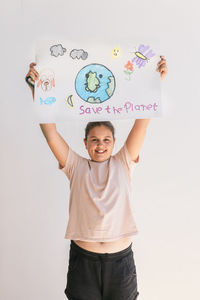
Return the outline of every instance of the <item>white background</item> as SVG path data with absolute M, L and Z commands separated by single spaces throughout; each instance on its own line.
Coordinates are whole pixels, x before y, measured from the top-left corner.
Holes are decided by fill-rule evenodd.
M 169 71 L 168 75 L 162 83 L 162 91 L 165 115 L 161 118 L 151 120 L 140 156 L 140 163 L 135 170 L 133 208 L 139 234 L 132 239 L 138 277 L 138 287 L 141 300 L 200 299 L 199 279 L 200 253 L 200 227 L 199 208 L 200 194 L 199 185 L 200 150 L 199 133 L 200 126 L 199 113 L 200 108 L 199 89 L 199 59 L 200 45 L 198 29 L 200 25 L 198 1 L 135 1 L 131 0 L 123 1 L 69 1 L 59 0 L 50 2 L 49 0 L 11 1 L 7 0 L 0 3 L 1 59 L 1 98 L 0 121 L 1 134 L 0 203 L 0 298 L 4 300 L 66 300 L 64 293 L 68 264 L 69 240 L 65 240 L 64 236 L 68 218 L 68 202 L 69 190 L 66 176 L 57 168 L 58 164 L 47 144 L 38 125 L 34 124 L 31 93 L 24 80 L 30 62 L 34 61 L 34 47 L 37 39 L 90 38 L 95 41 L 98 37 L 107 39 L 125 37 L 131 35 L 154 37 L 160 39 L 162 55 L 167 58 Z M 83 155 L 87 155 L 82 141 L 85 125 L 67 122 L 57 124 L 57 129 L 74 150 Z M 117 141 L 115 151 L 122 145 L 134 121 L 116 121 Z

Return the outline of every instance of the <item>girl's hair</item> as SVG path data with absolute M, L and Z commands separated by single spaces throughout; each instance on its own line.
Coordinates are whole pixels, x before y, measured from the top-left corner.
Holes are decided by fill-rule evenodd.
M 86 127 L 85 130 L 85 140 L 87 140 L 87 136 L 88 136 L 90 130 L 95 127 L 98 126 L 104 126 L 108 128 L 112 133 L 113 138 L 114 138 L 115 132 L 115 130 L 113 124 L 109 121 L 101 121 L 97 122 L 89 122 Z

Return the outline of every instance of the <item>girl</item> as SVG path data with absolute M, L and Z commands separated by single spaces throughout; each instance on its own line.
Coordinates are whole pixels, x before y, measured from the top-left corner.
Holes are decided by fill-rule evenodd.
M 70 182 L 69 218 L 65 238 L 71 240 L 67 281 L 65 293 L 69 300 L 135 300 L 138 295 L 136 270 L 132 248 L 132 236 L 138 232 L 131 211 L 131 174 L 132 170 L 139 160 L 139 155 L 150 119 L 137 119 L 132 128 L 125 143 L 118 153 L 112 155 L 115 139 L 114 128 L 110 122 L 91 122 L 86 125 L 84 143 L 89 155 L 90 159 L 83 158 L 71 149 L 57 131 L 55 123 L 39 124 L 49 146 L 59 163 L 59 167 L 66 175 Z M 34 67 L 36 63 L 31 63 L 26 79 L 34 95 L 34 85 L 39 76 Z M 166 60 L 162 55 L 157 69 L 163 80 L 167 73 Z

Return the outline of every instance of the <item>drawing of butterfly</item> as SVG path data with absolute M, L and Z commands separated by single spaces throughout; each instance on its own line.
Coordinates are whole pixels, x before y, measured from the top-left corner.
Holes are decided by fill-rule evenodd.
M 137 51 L 135 52 L 134 52 L 136 56 L 132 59 L 132 62 L 135 62 L 138 67 L 138 68 L 142 68 L 141 67 L 146 65 L 146 64 L 150 59 L 151 58 L 156 55 L 155 54 L 154 52 L 153 54 L 153 52 L 148 45 L 146 46 L 142 44 L 140 44 Z

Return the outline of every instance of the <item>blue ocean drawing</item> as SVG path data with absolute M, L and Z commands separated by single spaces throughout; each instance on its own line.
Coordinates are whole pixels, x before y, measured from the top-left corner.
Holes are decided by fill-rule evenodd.
M 114 93 L 116 84 L 114 75 L 113 74 L 108 68 L 103 65 L 99 64 L 91 64 L 82 68 L 79 72 L 76 77 L 75 84 L 75 88 L 78 95 L 81 98 L 85 101 L 91 103 L 101 103 L 111 98 Z

